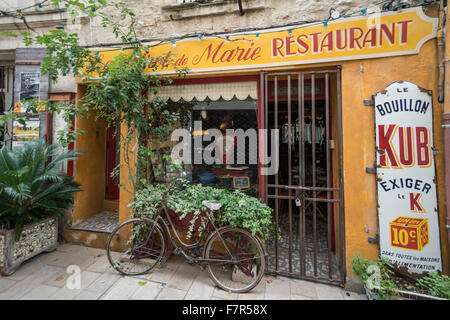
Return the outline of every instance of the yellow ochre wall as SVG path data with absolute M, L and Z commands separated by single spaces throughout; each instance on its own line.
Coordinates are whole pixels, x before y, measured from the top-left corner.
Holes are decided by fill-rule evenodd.
M 420 54 L 416 55 L 347 62 L 342 64 L 342 83 L 343 149 L 345 200 L 345 241 L 347 260 L 347 275 L 351 274 L 350 259 L 357 251 L 367 258 L 376 259 L 379 253 L 378 245 L 368 244 L 368 236 L 374 237 L 378 230 L 375 175 L 365 173 L 365 167 L 373 167 L 375 156 L 374 107 L 363 106 L 363 100 L 370 99 L 372 94 L 382 90 L 392 82 L 403 80 L 412 82 L 419 86 L 433 91 L 434 131 L 434 143 L 440 151 L 435 155 L 437 178 L 442 256 L 444 269 L 448 274 L 449 266 L 449 253 L 445 225 L 445 219 L 446 209 L 445 204 L 444 151 L 442 123 L 442 107 L 437 101 L 437 81 L 436 40 L 430 40 L 421 47 Z M 367 225 L 369 232 L 364 232 Z
M 76 125 L 77 129 L 84 130 L 85 134 L 79 135 L 75 143 L 75 149 L 83 153 L 75 162 L 74 177 L 77 182 L 81 183 L 81 187 L 84 192 L 75 193 L 75 201 L 73 215 L 73 225 L 90 217 L 101 212 L 104 208 L 105 190 L 105 166 L 106 144 L 106 126 L 105 122 L 100 120 L 95 121 L 95 114 L 91 114 L 89 118 L 76 117 Z M 79 84 L 77 94 L 78 100 L 83 97 L 86 91 L 85 86 Z
M 123 143 L 126 140 L 121 138 L 120 157 L 120 161 L 121 165 L 120 170 L 120 186 L 119 203 L 119 223 L 120 223 L 130 218 L 132 214 L 129 208 L 128 209 L 128 204 L 133 201 L 134 195 L 134 189 L 132 181 L 129 179 L 129 175 L 134 173 L 135 167 L 126 165 L 127 161 L 128 162 L 133 165 L 135 161 L 135 152 L 137 152 L 137 146 L 135 143 L 135 138 L 128 143 L 131 148 L 128 148 L 128 155 L 125 156 Z M 121 126 L 121 136 L 127 136 L 127 126 L 123 124 Z

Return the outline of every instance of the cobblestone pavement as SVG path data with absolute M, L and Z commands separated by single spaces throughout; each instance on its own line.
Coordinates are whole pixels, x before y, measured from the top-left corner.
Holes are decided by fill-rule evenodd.
M 206 271 L 202 271 L 198 265 L 188 265 L 183 257 L 172 256 L 162 268 L 158 268 L 145 275 L 133 277 L 120 275 L 110 267 L 105 250 L 85 247 L 77 245 L 62 244 L 55 251 L 41 254 L 26 262 L 12 275 L 7 277 L 0 277 L 0 300 L 13 299 L 35 299 L 58 300 L 70 299 L 81 300 L 106 299 L 182 300 L 215 300 L 219 299 L 236 300 L 322 300 L 367 299 L 364 295 L 348 292 L 338 287 L 298 280 L 276 277 L 266 276 L 257 287 L 247 294 L 232 294 L 215 287 L 209 278 Z M 81 272 L 81 289 L 69 289 L 66 283 L 74 283 L 72 273 L 67 270 L 70 265 L 78 265 Z

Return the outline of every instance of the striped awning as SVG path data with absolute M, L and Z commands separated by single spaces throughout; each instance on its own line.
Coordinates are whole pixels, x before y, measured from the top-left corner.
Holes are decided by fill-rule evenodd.
M 257 85 L 257 81 L 250 81 L 246 82 L 213 83 L 205 84 L 173 85 L 157 88 L 157 94 L 155 95 L 150 91 L 150 98 L 158 96 L 166 100 L 171 100 L 176 102 L 182 99 L 188 102 L 195 99 L 200 102 L 205 101 L 207 98 L 212 101 L 216 101 L 220 99 L 227 101 L 234 99 L 243 100 L 250 98 L 256 100 L 258 99 Z

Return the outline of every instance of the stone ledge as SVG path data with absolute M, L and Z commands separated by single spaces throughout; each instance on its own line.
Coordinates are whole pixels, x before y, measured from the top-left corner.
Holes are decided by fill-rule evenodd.
M 24 16 L 28 24 L 31 28 L 54 27 L 62 23 L 66 26 L 72 20 L 68 13 L 62 13 L 58 11 L 48 11 L 43 13 L 28 13 Z M 2 16 L 0 19 L 0 31 L 19 30 L 26 30 L 27 28 L 24 22 L 20 19 L 14 17 L 6 16 Z M 86 23 L 90 20 L 87 16 L 79 17 L 81 23 Z
M 189 19 L 226 14 L 239 14 L 239 9 L 237 0 L 216 0 L 216 1 L 204 3 L 196 2 L 189 2 L 180 4 L 163 6 L 161 11 L 166 14 L 163 18 L 165 21 Z M 259 1 L 243 0 L 243 8 L 244 12 L 267 10 L 270 6 L 264 1 Z

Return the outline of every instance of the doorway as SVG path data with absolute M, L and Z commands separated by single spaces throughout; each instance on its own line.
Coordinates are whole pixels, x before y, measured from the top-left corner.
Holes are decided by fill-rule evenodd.
M 107 128 L 106 137 L 106 162 L 105 167 L 106 171 L 105 173 L 106 177 L 105 186 L 105 200 L 115 200 L 119 199 L 119 178 L 116 176 L 111 176 L 117 166 L 120 162 L 120 134 L 116 134 L 116 126 L 111 126 Z
M 262 197 L 274 210 L 273 216 L 275 228 L 267 243 L 269 273 L 302 279 L 313 280 L 343 285 L 345 277 L 344 266 L 342 182 L 341 166 L 342 158 L 341 142 L 340 87 L 340 70 L 275 73 L 261 73 L 261 127 L 268 130 L 262 146 L 272 157 L 276 156 L 278 160 L 278 170 L 270 174 L 262 175 Z M 270 149 L 274 141 L 277 153 Z

